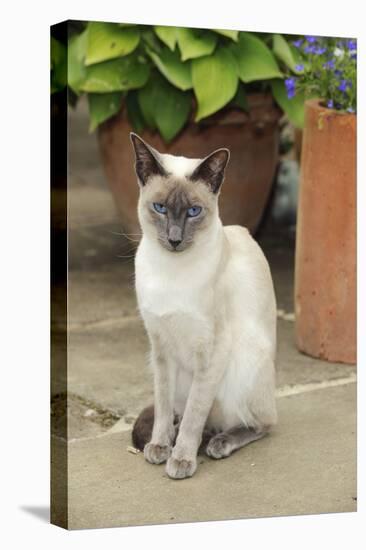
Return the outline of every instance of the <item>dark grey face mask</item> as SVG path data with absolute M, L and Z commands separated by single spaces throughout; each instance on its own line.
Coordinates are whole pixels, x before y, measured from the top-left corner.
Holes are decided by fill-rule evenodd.
M 165 169 L 163 157 L 156 151 L 135 134 L 130 134 L 136 157 L 135 169 L 140 186 L 144 187 L 149 185 L 149 181 L 152 176 L 157 177 L 162 181 L 159 198 L 159 202 L 149 204 L 151 222 L 155 225 L 159 242 L 168 250 L 174 252 L 181 252 L 193 243 L 195 233 L 200 227 L 204 227 L 208 209 L 203 201 L 199 199 L 194 191 L 196 182 L 203 183 L 212 195 L 218 194 L 224 178 L 225 168 L 229 159 L 229 151 L 225 149 L 218 149 L 200 162 L 191 174 L 185 175 L 185 183 L 189 183 L 189 186 L 183 184 Z

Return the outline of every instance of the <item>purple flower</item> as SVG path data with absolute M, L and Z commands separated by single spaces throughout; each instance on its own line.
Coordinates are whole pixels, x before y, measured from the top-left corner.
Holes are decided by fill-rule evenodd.
M 306 39 L 308 43 L 315 43 L 317 39 L 315 36 L 305 36 Z
M 334 72 L 335 75 L 337 76 L 341 76 L 343 73 L 343 71 L 336 69 Z
M 292 42 L 292 43 L 296 48 L 300 48 L 303 42 L 303 39 L 299 39 L 297 40 Z
M 295 71 L 300 72 L 302 72 L 304 69 L 304 65 L 302 64 L 297 64 L 295 67 Z
M 321 47 L 319 46 L 314 48 L 314 53 L 317 55 L 323 55 L 321 54 L 325 53 L 326 49 L 325 47 Z
M 347 112 L 352 113 L 356 112 L 355 111 L 352 107 L 348 107 L 350 108 L 347 108 Z
M 352 87 L 352 82 L 349 80 L 342 79 L 339 84 L 338 89 L 343 92 L 346 92 L 347 89 Z
M 357 54 L 356 52 L 352 52 L 350 57 L 352 57 L 350 58 L 356 60 L 357 58 Z
M 353 51 L 357 49 L 357 45 L 356 40 L 351 39 L 346 42 L 347 48 L 351 51 Z
M 335 67 L 335 61 L 331 59 L 332 60 L 329 60 L 323 64 L 323 68 L 328 69 L 332 69 L 332 71 Z
M 313 53 L 311 54 L 315 53 L 316 47 L 315 45 L 307 45 L 306 47 L 305 45 L 304 52 L 308 54 L 309 53 Z
M 327 105 L 327 107 L 332 109 L 333 107 L 334 109 L 334 102 L 331 98 L 331 100 L 328 100 Z
M 288 99 L 294 98 L 295 94 L 296 81 L 294 77 L 290 77 L 290 78 L 285 79 L 285 83 L 287 94 Z

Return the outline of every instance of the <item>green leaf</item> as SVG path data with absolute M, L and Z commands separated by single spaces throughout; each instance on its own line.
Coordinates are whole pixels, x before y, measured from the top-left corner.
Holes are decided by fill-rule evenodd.
M 176 87 L 184 91 L 192 88 L 191 65 L 191 61 L 182 62 L 178 51 L 176 50 L 173 52 L 166 48 L 165 48 L 159 53 L 154 52 L 151 50 L 147 49 L 147 52 L 161 73 Z
M 231 39 L 235 42 L 239 41 L 238 40 L 238 37 L 239 31 L 223 29 L 214 29 L 215 32 Z
M 97 63 L 127 55 L 134 51 L 138 44 L 140 39 L 139 29 L 132 27 L 119 27 L 116 23 L 93 22 L 88 23 L 88 36 L 87 53 L 85 63 L 87 66 Z
M 89 131 L 95 130 L 100 124 L 120 111 L 123 94 L 119 92 L 114 93 L 98 94 L 88 94 L 90 122 Z
M 237 89 L 237 91 L 234 97 L 231 102 L 233 106 L 238 107 L 244 111 L 248 112 L 249 110 L 249 106 L 246 94 L 244 89 L 244 85 L 240 83 Z
M 213 55 L 193 60 L 192 63 L 192 76 L 193 86 L 198 102 L 198 109 L 195 120 L 198 121 L 214 113 L 226 105 L 234 96 L 236 92 L 238 84 L 238 80 L 236 63 L 234 57 L 229 49 L 223 47 L 218 49 Z
M 152 129 L 157 128 L 165 141 L 168 142 L 172 140 L 182 128 L 187 120 L 191 109 L 192 99 L 190 93 L 181 91 L 174 87 L 158 74 L 156 74 L 143 89 L 139 90 L 138 97 L 139 103 L 144 117 L 148 124 Z
M 182 54 L 182 61 L 186 61 L 186 60 L 200 57 L 211 54 L 215 48 L 217 40 L 217 36 L 210 31 L 184 28 L 177 28 L 177 38 L 179 47 Z
M 289 68 L 293 71 L 295 71 L 295 67 L 298 63 L 290 46 L 287 42 L 282 35 L 275 34 L 273 38 L 273 51 L 278 58 Z
M 297 92 L 296 96 L 291 99 L 288 99 L 285 85 L 283 80 L 277 79 L 271 82 L 272 92 L 275 99 L 278 104 L 286 114 L 291 123 L 293 123 L 295 127 L 302 128 L 304 125 L 304 104 L 305 98 L 303 94 Z
M 65 45 L 58 41 L 53 37 L 51 37 L 51 93 L 62 90 L 66 86 L 67 82 L 67 53 Z
M 80 86 L 80 90 L 87 92 L 102 93 L 122 91 L 139 88 L 144 86 L 148 80 L 150 69 L 146 63 L 142 63 L 134 53 L 129 56 L 123 57 L 114 60 L 108 61 L 87 67 L 84 81 Z
M 126 102 L 127 114 L 128 118 L 133 130 L 139 133 L 143 131 L 146 125 L 138 100 L 138 91 L 131 91 L 127 93 L 125 104 Z
M 148 27 L 147 28 L 143 30 L 141 34 L 143 43 L 143 48 L 147 47 L 152 50 L 156 52 L 160 52 L 162 48 L 162 46 L 161 42 L 157 37 L 155 33 L 152 28 Z
M 68 49 L 68 84 L 74 93 L 79 94 L 81 85 L 84 81 L 86 76 L 86 69 L 84 63 L 86 54 L 87 42 L 87 29 L 79 35 L 75 35 L 69 40 Z
M 159 39 L 173 51 L 177 42 L 177 27 L 161 26 L 155 26 L 154 28 L 155 32 Z
M 260 80 L 264 80 L 283 76 L 280 71 L 274 56 L 270 49 L 266 46 L 262 40 L 248 33 L 240 32 L 238 43 L 231 46 L 231 48 L 237 58 L 239 78 L 246 83 Z

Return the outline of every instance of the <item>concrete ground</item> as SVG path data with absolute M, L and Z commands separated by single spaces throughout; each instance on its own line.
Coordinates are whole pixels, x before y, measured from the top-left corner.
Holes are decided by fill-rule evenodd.
M 58 389 L 65 374 L 59 366 L 54 368 L 53 429 L 56 447 L 60 453 L 66 444 L 60 435 L 63 415 L 67 414 L 69 430 L 68 455 L 69 488 L 68 499 L 69 529 L 304 514 L 356 511 L 356 374 L 354 366 L 324 362 L 299 353 L 294 344 L 293 289 L 293 238 L 285 232 L 268 235 L 264 230 L 260 240 L 271 266 L 278 302 L 278 343 L 277 376 L 279 423 L 272 435 L 241 450 L 227 460 L 215 461 L 203 455 L 199 458 L 199 468 L 192 479 L 176 482 L 167 477 L 162 466 L 153 466 L 145 462 L 141 453 L 133 454 L 129 448 L 132 423 L 141 409 L 152 402 L 152 381 L 145 365 L 147 338 L 137 313 L 133 285 L 133 256 L 131 244 L 121 234 L 121 226 L 99 162 L 95 135 L 88 135 L 84 104 L 70 117 L 69 306 L 68 388 L 69 398 L 67 413 L 65 397 Z M 61 312 L 60 322 L 53 327 L 61 337 Z

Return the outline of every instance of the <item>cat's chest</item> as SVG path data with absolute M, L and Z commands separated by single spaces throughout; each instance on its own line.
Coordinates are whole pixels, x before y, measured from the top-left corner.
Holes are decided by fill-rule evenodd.
M 139 309 L 142 315 L 153 315 L 157 317 L 165 317 L 177 315 L 185 319 L 189 318 L 202 320 L 207 316 L 212 316 L 212 309 L 214 305 L 214 293 L 208 272 L 198 269 L 188 263 L 184 265 L 180 264 L 179 267 L 171 266 L 163 266 L 149 257 L 148 258 L 139 250 L 136 258 L 135 269 L 135 285 Z
M 136 276 L 136 290 L 138 303 L 140 311 L 143 316 L 154 316 L 158 318 L 175 318 L 186 321 L 188 319 L 201 319 L 207 316 L 212 308 L 212 294 L 209 289 L 200 289 L 195 285 L 181 284 L 177 284 L 177 281 L 160 278 L 149 279 L 145 278 L 140 279 Z

